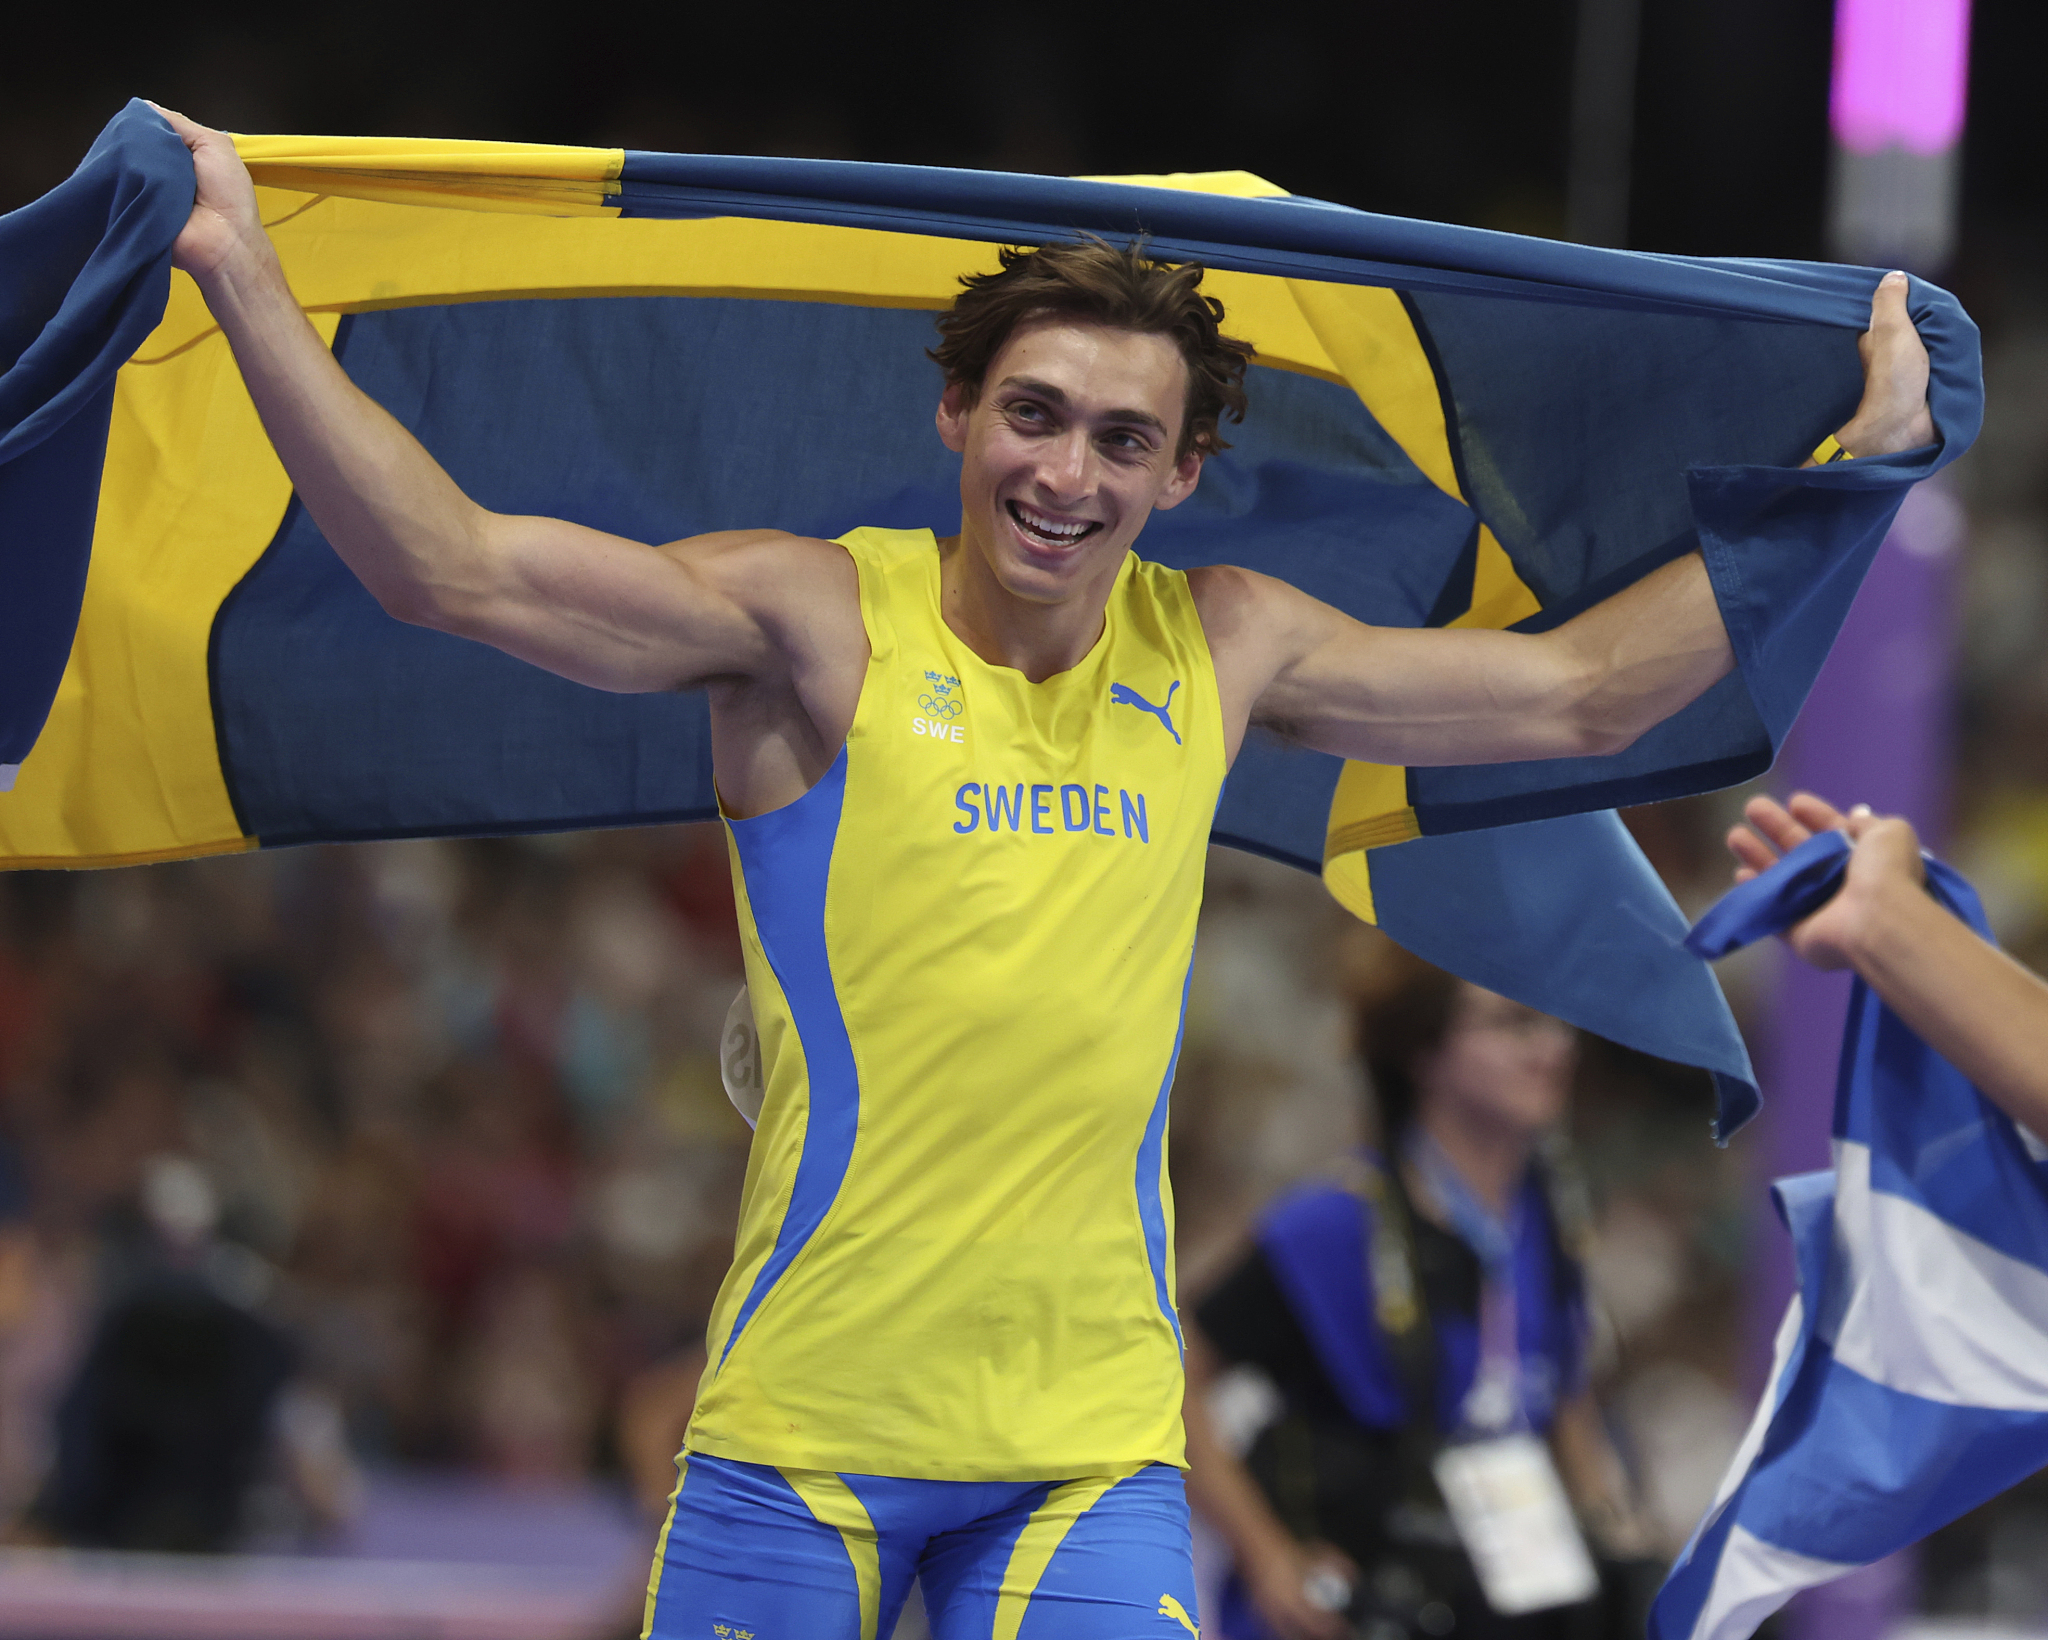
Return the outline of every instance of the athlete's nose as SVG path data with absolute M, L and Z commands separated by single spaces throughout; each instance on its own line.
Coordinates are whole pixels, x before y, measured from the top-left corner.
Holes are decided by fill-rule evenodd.
M 1092 442 L 1085 429 L 1075 428 L 1042 447 L 1043 452 L 1037 476 L 1048 497 L 1070 504 L 1080 501 L 1091 489 Z

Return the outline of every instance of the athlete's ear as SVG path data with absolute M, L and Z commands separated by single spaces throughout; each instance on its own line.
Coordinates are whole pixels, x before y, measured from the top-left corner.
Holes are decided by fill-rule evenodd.
M 1191 450 L 1179 458 L 1167 483 L 1154 503 L 1155 510 L 1170 510 L 1194 492 L 1199 480 L 1204 457 L 1200 450 Z
M 968 419 L 972 406 L 966 385 L 960 382 L 951 382 L 944 388 L 934 421 L 943 444 L 954 453 L 963 453 L 966 447 Z

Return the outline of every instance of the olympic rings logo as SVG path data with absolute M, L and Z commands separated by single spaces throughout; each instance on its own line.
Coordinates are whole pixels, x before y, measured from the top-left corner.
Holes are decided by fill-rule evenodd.
M 918 698 L 920 707 L 927 715 L 947 720 L 957 717 L 962 709 L 962 701 L 957 698 L 940 698 L 926 692 Z

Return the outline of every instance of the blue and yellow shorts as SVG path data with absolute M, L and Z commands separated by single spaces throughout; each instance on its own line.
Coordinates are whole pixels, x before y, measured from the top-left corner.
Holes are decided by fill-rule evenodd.
M 1175 1640 L 1197 1633 L 1188 1514 L 1182 1475 L 1158 1463 L 1133 1473 L 1049 1483 L 928 1481 L 779 1468 L 687 1454 L 650 1583 L 643 1636 L 650 1640 L 889 1640 L 914 1578 L 920 1581 L 935 1640 Z

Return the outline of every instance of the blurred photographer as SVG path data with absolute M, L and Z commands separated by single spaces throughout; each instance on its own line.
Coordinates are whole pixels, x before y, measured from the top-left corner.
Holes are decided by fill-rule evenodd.
M 1627 1600 L 1603 1585 L 1592 1552 L 1617 1563 L 1638 1557 L 1642 1538 L 1619 1464 L 1585 1385 L 1584 1205 L 1558 1140 L 1578 1054 L 1570 1026 L 1419 963 L 1407 978 L 1361 1011 L 1361 1043 L 1382 1113 L 1383 1145 L 1286 1194 L 1261 1216 L 1250 1253 L 1196 1308 L 1188 1330 L 1190 1498 L 1235 1556 L 1218 1627 L 1231 1640 L 1397 1640 L 1406 1635 L 1548 1640 L 1618 1634 Z M 1240 1458 L 1210 1412 L 1211 1389 L 1230 1366 L 1254 1367 L 1277 1395 L 1277 1412 Z

